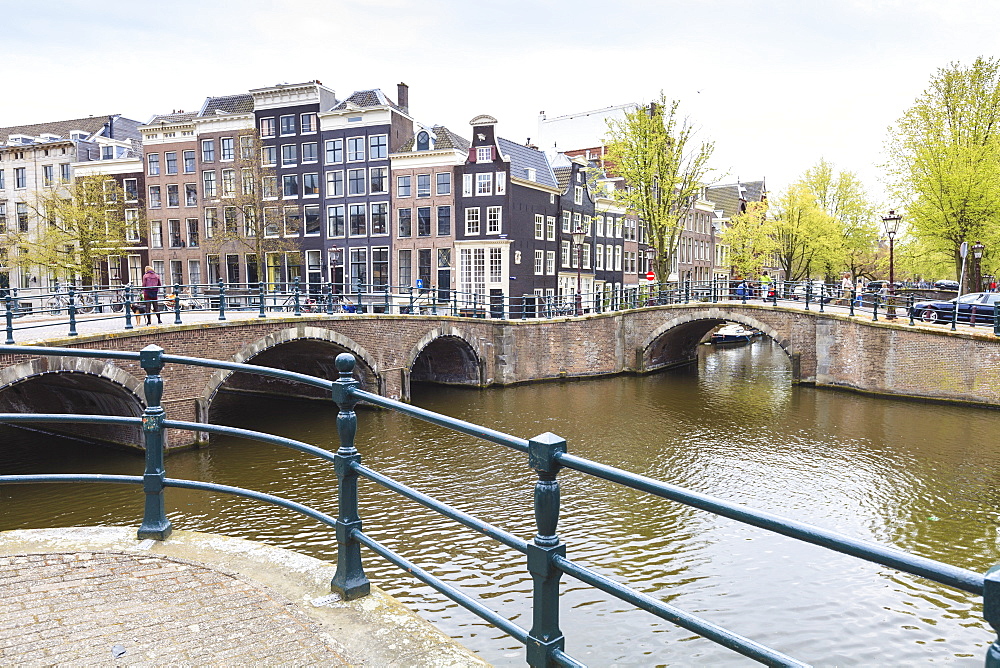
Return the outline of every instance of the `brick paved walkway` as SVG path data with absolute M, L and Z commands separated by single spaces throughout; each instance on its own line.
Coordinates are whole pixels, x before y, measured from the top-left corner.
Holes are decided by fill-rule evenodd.
M 89 664 L 189 664 L 348 665 L 343 648 L 285 598 L 272 591 L 234 576 L 184 560 L 162 556 L 93 552 L 22 555 L 0 557 L 0 661 L 3 665 L 68 663 Z

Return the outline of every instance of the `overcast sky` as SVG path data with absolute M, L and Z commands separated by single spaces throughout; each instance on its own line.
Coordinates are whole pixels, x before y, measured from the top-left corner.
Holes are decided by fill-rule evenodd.
M 342 97 L 357 89 L 381 88 L 394 100 L 398 81 L 410 84 L 410 110 L 421 122 L 446 125 L 468 138 L 468 121 L 481 112 L 498 117 L 500 135 L 518 142 L 537 136 L 538 111 L 545 110 L 549 117 L 654 98 L 662 88 L 716 145 L 715 164 L 725 181 L 767 179 L 771 191 L 780 191 L 821 157 L 857 174 L 877 193 L 886 129 L 924 89 L 932 72 L 955 61 L 969 63 L 978 55 L 993 56 L 1000 29 L 1000 4 L 989 0 L 798 0 L 576 1 L 510 0 L 486 4 L 455 0 L 303 0 L 175 1 L 167 3 L 61 0 L 51 3 L 0 0 L 5 25 L 0 46 L 0 127 L 114 113 L 145 121 L 154 113 L 196 109 L 206 96 L 230 94 L 279 83 L 319 79 Z

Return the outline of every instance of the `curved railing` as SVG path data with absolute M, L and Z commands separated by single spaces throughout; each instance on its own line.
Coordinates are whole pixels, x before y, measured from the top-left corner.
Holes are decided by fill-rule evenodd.
M 146 406 L 141 417 L 52 414 L 0 414 L 0 423 L 84 423 L 140 426 L 147 460 L 143 476 L 110 475 L 41 474 L 0 476 L 0 484 L 91 482 L 142 485 L 146 496 L 143 518 L 137 537 L 165 540 L 173 530 L 163 502 L 167 488 L 181 488 L 235 495 L 270 503 L 302 514 L 334 529 L 338 546 L 337 569 L 330 586 L 346 600 L 363 597 L 371 591 L 360 553 L 363 545 L 525 645 L 527 663 L 532 666 L 583 666 L 565 652 L 565 638 L 559 624 L 559 580 L 565 574 L 759 662 L 774 666 L 803 666 L 807 664 L 621 584 L 568 557 L 567 548 L 556 532 L 560 513 L 560 469 L 567 468 L 753 526 L 915 575 L 983 597 L 984 617 L 995 630 L 1000 629 L 1000 571 L 981 574 L 692 491 L 569 454 L 565 440 L 551 433 L 524 439 L 364 391 L 354 376 L 355 358 L 346 352 L 335 359 L 339 377 L 333 381 L 279 369 L 167 354 L 155 345 L 133 352 L 2 345 L 0 354 L 80 357 L 137 362 L 145 372 L 144 391 Z M 534 493 L 534 511 L 537 533 L 528 541 L 420 492 L 362 464 L 355 442 L 357 419 L 354 407 L 363 401 L 527 454 L 527 465 L 537 476 Z M 533 584 L 531 629 L 525 629 L 381 543 L 364 531 L 359 505 L 358 480 L 361 476 L 526 555 Z M 339 410 L 337 421 L 339 448 L 335 453 L 297 440 L 233 427 L 168 420 L 161 402 L 163 391 L 162 368 L 168 364 L 192 365 L 269 376 L 303 383 L 329 391 Z M 167 477 L 162 437 L 167 428 L 235 436 L 295 449 L 333 463 L 338 481 L 338 514 L 336 518 L 289 499 L 232 486 Z M 986 666 L 1000 668 L 1000 644 L 998 640 L 987 649 Z

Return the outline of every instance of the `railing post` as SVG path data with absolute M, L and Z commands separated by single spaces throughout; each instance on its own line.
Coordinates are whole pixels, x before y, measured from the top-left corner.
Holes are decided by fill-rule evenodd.
M 5 296 L 5 321 L 6 337 L 5 344 L 10 345 L 15 343 L 13 336 L 13 324 L 12 297 L 9 291 Z
M 984 580 L 983 603 L 983 616 L 996 633 L 1000 632 L 1000 564 L 987 570 Z M 1000 639 L 995 639 L 988 649 L 985 659 L 985 668 L 1000 668 Z
M 826 287 L 825 283 L 821 285 L 820 289 L 819 304 L 819 310 L 821 313 L 824 312 L 824 299 L 826 291 Z
M 129 330 L 133 329 L 132 318 L 132 290 L 131 283 L 125 286 L 124 297 L 124 307 L 126 323 L 124 329 Z
M 566 441 L 552 433 L 545 433 L 529 440 L 529 465 L 538 475 L 534 493 L 534 509 L 537 532 L 532 543 L 528 545 L 527 564 L 533 580 L 532 625 L 526 647 L 526 658 L 529 665 L 535 667 L 548 667 L 556 665 L 552 655 L 555 650 L 563 650 L 565 642 L 559 624 L 559 582 L 562 572 L 552 563 L 555 556 L 564 556 L 566 551 L 556 532 L 560 508 L 560 488 L 556 477 L 561 467 L 557 456 L 566 451 Z
M 855 302 L 857 297 L 857 293 L 856 289 L 852 288 L 849 295 L 849 315 L 853 317 L 855 314 Z
M 259 281 L 258 284 L 259 307 L 259 311 L 258 318 L 266 318 L 266 307 L 265 286 L 264 281 Z
M 181 287 L 179 283 L 175 283 L 174 288 L 174 307 L 175 319 L 174 324 L 178 325 L 182 323 L 180 312 L 181 311 L 180 292 Z
M 218 283 L 219 287 L 219 316 L 218 320 L 222 321 L 226 320 L 225 311 L 225 304 L 226 300 L 225 291 L 225 283 L 221 279 Z
M 993 316 L 994 322 L 994 335 L 1000 338 L 1000 303 L 995 303 Z
M 880 295 L 876 293 L 873 296 L 873 321 L 878 321 L 878 309 L 880 301 Z
M 140 351 L 140 364 L 147 374 L 143 384 L 146 406 L 142 418 L 142 428 L 145 450 L 145 469 L 143 479 L 143 487 L 145 494 L 145 504 L 143 520 L 137 534 L 139 539 L 165 540 L 170 534 L 172 529 L 165 512 L 164 495 L 164 483 L 165 475 L 163 451 L 163 429 L 164 410 L 161 404 L 163 389 L 163 382 L 160 374 L 163 367 L 163 350 L 160 346 L 150 345 Z
M 331 582 L 332 591 L 340 594 L 345 601 L 369 595 L 370 584 L 364 572 L 361 559 L 360 544 L 352 535 L 355 530 L 361 531 L 362 525 L 358 511 L 358 474 L 354 467 L 360 463 L 361 457 L 355 447 L 355 437 L 357 426 L 357 418 L 354 408 L 357 402 L 349 391 L 360 386 L 353 376 L 356 360 L 350 353 L 340 353 L 335 361 L 339 376 L 332 389 L 332 397 L 340 409 L 337 419 L 337 428 L 340 445 L 335 456 L 335 469 L 338 480 L 338 515 L 336 529 L 338 547 L 336 572 Z
M 323 283 L 323 301 L 325 314 L 332 315 L 333 311 L 332 299 L 333 295 L 332 286 L 329 282 Z
M 807 281 L 805 288 L 805 310 L 810 310 L 810 304 L 812 293 L 812 285 L 811 281 Z
M 301 305 L 301 301 L 300 297 L 301 293 L 300 281 L 300 277 L 296 276 L 294 279 L 293 288 L 293 299 L 294 309 L 293 316 L 302 316 Z
M 75 289 L 71 286 L 68 290 L 68 301 L 69 327 L 69 336 L 77 336 L 78 334 L 76 327 L 76 296 Z

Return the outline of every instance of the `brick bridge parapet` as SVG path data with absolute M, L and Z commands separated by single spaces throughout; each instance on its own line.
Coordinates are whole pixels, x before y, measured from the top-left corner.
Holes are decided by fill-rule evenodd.
M 988 329 L 951 332 L 941 326 L 907 325 L 905 318 L 891 322 L 763 304 L 698 304 L 647 307 L 630 311 L 548 320 L 499 320 L 407 315 L 315 315 L 177 325 L 35 342 L 42 345 L 135 351 L 154 343 L 170 354 L 263 364 L 335 379 L 332 359 L 343 350 L 357 355 L 360 378 L 368 390 L 408 401 L 411 378 L 480 386 L 505 385 L 542 380 L 656 371 L 693 361 L 698 345 L 713 328 L 726 322 L 737 322 L 762 331 L 789 356 L 794 382 L 916 398 L 1000 406 L 1000 375 L 983 372 L 1000 365 L 1000 341 Z M 141 410 L 142 371 L 132 363 L 0 354 L 0 412 L 27 410 L 25 397 L 4 401 L 8 391 L 35 379 L 47 379 L 57 395 L 68 397 L 95 391 L 98 382 L 114 388 L 106 392 L 112 401 L 136 403 L 129 415 Z M 230 374 L 201 367 L 170 365 L 164 369 L 165 388 L 164 404 L 173 420 L 206 420 L 216 391 L 230 383 Z M 76 383 L 53 384 L 53 375 L 75 374 Z M 170 446 L 187 445 L 175 436 Z

